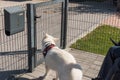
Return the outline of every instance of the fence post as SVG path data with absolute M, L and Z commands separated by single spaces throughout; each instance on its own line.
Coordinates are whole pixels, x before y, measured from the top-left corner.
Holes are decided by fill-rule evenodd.
M 34 16 L 35 18 L 35 12 L 34 5 L 32 4 L 27 4 L 27 25 L 28 33 L 27 31 L 28 35 L 28 64 L 29 68 L 28 71 L 31 72 L 32 72 L 36 65 L 36 50 L 37 49 L 36 45 L 37 47 L 36 42 L 36 30 Z
M 67 34 L 67 23 L 68 19 L 67 21 L 68 17 L 68 0 L 64 0 L 66 1 L 62 2 L 62 10 L 61 23 L 61 39 L 60 46 L 62 49 L 66 48 Z

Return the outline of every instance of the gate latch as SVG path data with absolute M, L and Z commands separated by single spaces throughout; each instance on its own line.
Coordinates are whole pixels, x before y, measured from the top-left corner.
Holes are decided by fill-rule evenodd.
M 41 18 L 41 16 L 35 16 L 34 19 L 35 21 L 37 18 Z

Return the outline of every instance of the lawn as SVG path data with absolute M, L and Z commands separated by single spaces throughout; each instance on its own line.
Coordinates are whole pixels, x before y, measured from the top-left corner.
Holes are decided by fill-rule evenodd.
M 109 47 L 113 46 L 112 42 L 110 41 L 110 37 L 116 41 L 118 42 L 120 39 L 120 29 L 118 29 L 118 28 L 107 25 L 103 25 L 98 27 L 90 33 L 88 34 L 84 37 L 80 39 L 79 39 L 69 47 L 73 48 L 86 51 L 89 52 L 95 53 L 98 54 L 106 55 L 107 51 L 108 51 Z

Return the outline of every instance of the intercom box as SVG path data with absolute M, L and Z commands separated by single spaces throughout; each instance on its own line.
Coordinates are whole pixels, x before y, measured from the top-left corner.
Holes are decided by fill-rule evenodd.
M 5 27 L 5 31 L 6 35 L 10 36 L 11 35 L 24 31 L 25 23 L 25 13 L 24 9 L 20 6 L 16 6 L 12 7 L 6 8 L 4 10 L 4 17 Z

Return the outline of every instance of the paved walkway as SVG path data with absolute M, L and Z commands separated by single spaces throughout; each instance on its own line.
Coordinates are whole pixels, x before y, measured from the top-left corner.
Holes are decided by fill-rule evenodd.
M 82 66 L 83 70 L 83 76 L 84 74 L 83 79 L 84 80 L 91 80 L 91 78 L 96 77 L 100 68 L 101 65 L 104 58 L 104 56 L 91 53 L 83 51 L 72 49 L 69 50 L 69 51 L 76 59 L 78 63 Z M 41 80 L 39 77 L 43 75 L 44 75 L 45 71 L 44 64 L 39 65 L 36 69 L 35 67 L 35 69 L 32 73 L 28 73 L 23 75 L 19 77 L 18 76 L 18 80 Z M 52 80 L 55 76 L 55 74 L 52 70 L 49 74 L 44 80 Z

